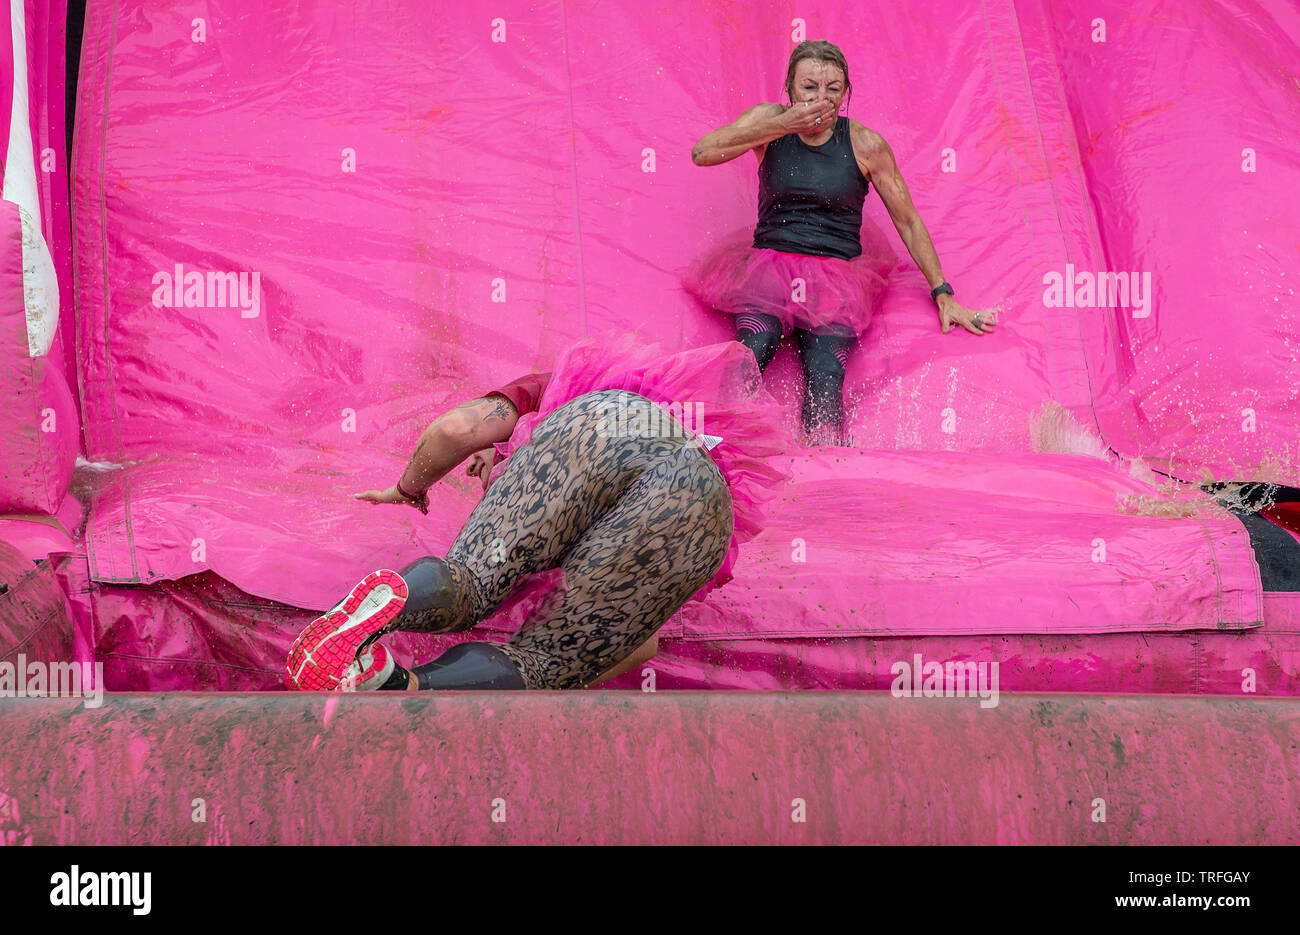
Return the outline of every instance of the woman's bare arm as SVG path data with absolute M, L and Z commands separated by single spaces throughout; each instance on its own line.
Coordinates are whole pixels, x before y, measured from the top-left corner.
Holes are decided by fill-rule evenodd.
M 428 514 L 427 489 L 470 456 L 499 442 L 509 439 L 518 420 L 518 413 L 510 401 L 498 395 L 470 400 L 441 415 L 425 429 L 417 443 L 415 452 L 402 475 L 399 484 L 412 498 L 403 495 L 396 484 L 384 490 L 370 490 L 355 494 L 355 498 L 373 503 L 410 504 Z
M 874 184 L 905 246 L 932 289 L 945 282 L 940 261 L 928 230 L 914 204 L 908 187 L 898 167 L 892 150 L 882 136 L 856 121 L 851 122 L 851 138 L 859 168 L 867 179 Z M 975 334 L 990 334 L 996 326 L 996 315 L 991 310 L 977 311 L 966 308 L 951 295 L 941 294 L 938 298 L 938 310 L 942 329 L 946 334 L 954 323 Z M 980 323 L 974 322 L 978 314 Z
M 709 166 L 726 163 L 753 149 L 761 163 L 768 142 L 792 132 L 810 132 L 821 129 L 814 123 L 817 117 L 826 118 L 834 114 L 834 107 L 825 102 L 819 104 L 802 104 L 789 108 L 776 103 L 763 103 L 747 109 L 732 123 L 711 132 L 702 137 L 692 150 L 692 160 L 696 165 Z
M 401 478 L 401 485 L 406 491 L 417 492 L 425 490 L 474 453 L 509 439 L 518 420 L 518 414 L 513 404 L 501 395 L 467 401 L 435 419 L 422 434 L 411 459 Z

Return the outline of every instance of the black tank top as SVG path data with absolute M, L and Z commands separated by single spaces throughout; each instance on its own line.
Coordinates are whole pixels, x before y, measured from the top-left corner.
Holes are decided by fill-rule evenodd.
M 788 252 L 853 259 L 861 254 L 862 207 L 870 185 L 858 167 L 852 145 L 849 118 L 838 115 L 831 139 L 819 146 L 809 146 L 796 134 L 787 134 L 767 144 L 765 155 L 759 166 L 759 217 L 752 246 Z

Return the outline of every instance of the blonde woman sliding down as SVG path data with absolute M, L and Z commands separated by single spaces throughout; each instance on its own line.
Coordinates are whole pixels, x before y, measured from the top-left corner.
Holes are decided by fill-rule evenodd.
M 758 159 L 759 197 L 757 226 L 732 234 L 694 263 L 683 280 L 686 288 L 708 306 L 734 317 L 737 339 L 751 349 L 762 371 L 771 363 L 781 338 L 794 330 L 806 380 L 802 418 L 810 444 L 842 443 L 842 389 L 849 353 L 868 327 L 897 258 L 882 232 L 861 211 L 873 182 L 905 246 L 930 285 L 944 333 L 956 324 L 977 335 L 994 330 L 993 313 L 971 311 L 954 300 L 952 287 L 945 282 L 936 251 L 885 139 L 864 125 L 841 114 L 852 92 L 847 61 L 838 46 L 822 40 L 799 43 L 789 57 L 785 86 L 790 104 L 760 103 L 744 111 L 735 122 L 704 135 L 693 148 L 692 159 L 699 166 L 717 166 L 753 152 Z

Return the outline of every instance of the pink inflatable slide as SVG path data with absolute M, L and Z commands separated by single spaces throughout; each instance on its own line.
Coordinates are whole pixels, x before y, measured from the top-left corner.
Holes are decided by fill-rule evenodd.
M 531 2 L 438 5 L 353 2 L 90 0 L 82 43 L 72 153 L 63 152 L 62 1 L 27 0 L 24 21 L 9 23 L 8 143 L 0 226 L 0 377 L 7 395 L 0 507 L 6 569 L 34 568 L 44 611 L 0 631 L 5 659 L 40 637 L 104 665 L 110 690 L 276 689 L 293 634 L 368 571 L 444 552 L 480 495 L 468 477 L 453 475 L 433 490 L 431 513 L 355 501 L 353 493 L 394 483 L 427 422 L 447 408 L 549 364 L 577 338 L 617 329 L 677 351 L 730 339 L 730 325 L 682 290 L 682 271 L 723 234 L 754 222 L 757 181 L 752 157 L 702 169 L 690 160 L 692 142 L 755 103 L 779 99 L 792 43 L 825 36 L 845 49 L 855 90 L 847 112 L 888 139 L 961 302 L 1000 310 L 996 334 L 941 333 L 927 286 L 873 193 L 865 209 L 900 255 L 880 309 L 850 361 L 845 393 L 852 447 L 793 447 L 774 459 L 792 475 L 727 584 L 667 623 L 654 667 L 660 688 L 888 688 L 897 659 L 1000 661 L 1003 691 L 1240 693 L 1247 668 L 1258 694 L 1300 695 L 1300 535 L 1288 502 L 1300 499 L 1300 347 L 1297 338 L 1300 12 L 1290 0 L 1071 3 L 1054 0 L 849 4 L 809 0 L 793 15 L 762 4 Z M 783 346 L 765 381 L 795 421 L 802 380 L 793 350 Z M 405 637 L 394 644 L 403 662 L 430 657 L 447 639 Z M 518 623 L 506 609 L 481 627 L 498 638 Z

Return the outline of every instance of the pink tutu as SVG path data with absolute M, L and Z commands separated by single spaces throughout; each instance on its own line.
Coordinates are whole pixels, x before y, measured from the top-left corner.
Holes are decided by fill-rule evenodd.
M 699 436 L 722 437 L 719 443 L 705 437 L 700 448 L 713 460 L 730 489 L 736 525 L 724 560 L 716 575 L 690 599 L 701 600 L 712 590 L 730 581 L 740 545 L 756 536 L 764 524 L 764 506 L 791 475 L 764 459 L 788 449 L 794 444 L 783 428 L 783 409 L 764 388 L 751 350 L 734 340 L 672 354 L 631 334 L 609 334 L 580 341 L 560 355 L 536 411 L 520 416 L 510 440 L 495 447 L 507 459 L 530 441 L 534 427 L 561 405 L 588 392 L 605 389 L 625 389 L 666 407 L 671 402 L 691 402 L 700 407 Z M 488 481 L 493 483 L 506 468 L 504 460 L 495 466 Z
M 731 234 L 693 263 L 682 280 L 687 291 L 711 308 L 733 315 L 747 311 L 757 311 L 780 318 L 784 336 L 796 328 L 809 330 L 830 325 L 850 326 L 859 338 L 865 332 L 880 301 L 897 257 L 881 230 L 866 217 L 861 228 L 862 253 L 852 260 L 753 248 L 753 230 L 745 229 Z

